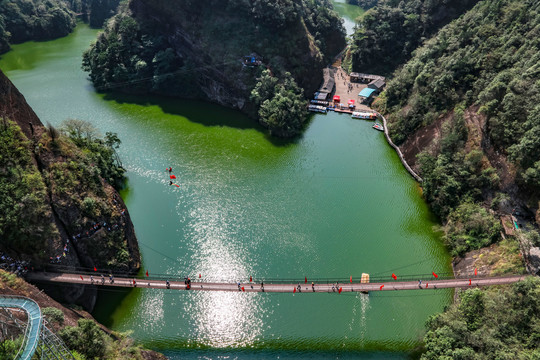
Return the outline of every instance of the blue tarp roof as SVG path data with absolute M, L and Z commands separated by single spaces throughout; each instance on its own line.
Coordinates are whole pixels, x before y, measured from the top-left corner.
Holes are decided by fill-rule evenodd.
M 367 98 L 371 96 L 375 90 L 375 89 L 368 88 L 364 88 L 359 94 L 359 96 L 365 97 Z

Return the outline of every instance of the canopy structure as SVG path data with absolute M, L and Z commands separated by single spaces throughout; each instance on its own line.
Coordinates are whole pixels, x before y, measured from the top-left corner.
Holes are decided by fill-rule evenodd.
M 335 95 L 333 98 L 333 101 L 336 102 L 340 102 L 340 97 L 339 95 Z
M 377 90 L 369 88 L 364 88 L 359 94 L 358 96 L 368 98 L 372 96 L 372 94 Z

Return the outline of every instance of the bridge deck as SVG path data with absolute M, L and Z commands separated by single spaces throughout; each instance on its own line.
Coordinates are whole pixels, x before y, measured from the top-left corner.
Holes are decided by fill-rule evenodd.
M 235 283 L 191 281 L 191 291 L 234 291 L 257 292 L 289 293 L 293 292 L 312 293 L 320 293 L 339 292 L 340 287 L 342 292 L 360 292 L 406 290 L 454 288 L 482 287 L 495 285 L 510 284 L 525 279 L 526 275 L 485 278 L 476 277 L 469 279 L 454 279 L 422 281 L 421 285 L 416 281 L 368 283 L 337 283 L 326 283 L 306 284 L 302 281 L 296 284 L 292 283 L 265 283 L 263 288 L 260 283 L 241 283 L 240 287 Z M 103 284 L 99 276 L 94 276 L 93 283 L 89 275 L 62 273 L 42 273 L 37 272 L 27 274 L 30 281 L 88 284 L 93 284 L 97 286 L 140 288 L 167 289 L 166 280 L 159 280 L 132 278 L 114 278 L 114 283 L 110 283 L 107 278 Z M 186 290 L 186 286 L 183 281 L 170 281 L 170 290 Z

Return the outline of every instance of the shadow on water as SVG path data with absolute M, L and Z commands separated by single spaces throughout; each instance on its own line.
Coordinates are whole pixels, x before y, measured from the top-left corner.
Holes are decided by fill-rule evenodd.
M 208 359 L 223 359 L 229 357 L 237 359 L 274 359 L 278 358 L 291 359 L 373 359 L 419 359 L 423 351 L 422 343 L 386 343 L 382 341 L 354 342 L 344 343 L 340 340 L 332 341 L 325 339 L 315 339 L 311 340 L 301 339 L 283 339 L 252 343 L 249 347 L 235 348 L 226 348 L 218 349 L 188 341 L 164 341 L 144 345 L 161 352 L 170 359 L 200 359 L 202 355 Z
M 113 321 L 112 315 L 116 309 L 120 306 L 122 302 L 134 289 L 130 288 L 118 288 L 110 289 L 105 287 L 103 288 L 98 288 L 97 300 L 92 315 L 95 318 L 101 323 L 107 327 L 112 327 Z
M 250 118 L 242 112 L 219 105 L 201 100 L 185 99 L 151 95 L 139 95 L 114 92 L 107 92 L 103 98 L 106 101 L 111 101 L 121 104 L 129 104 L 138 105 L 143 107 L 150 106 L 158 106 L 163 112 L 167 114 L 185 117 L 190 121 L 196 123 L 209 127 L 229 127 L 240 130 L 256 130 L 265 135 L 265 139 L 272 143 L 274 146 L 283 147 L 299 143 L 302 139 L 304 135 L 300 135 L 293 138 L 280 138 L 270 135 L 268 131 L 255 120 Z M 306 124 L 305 128 L 307 128 L 314 117 L 310 115 Z M 204 112 L 200 111 L 204 108 Z
M 105 94 L 103 99 L 107 101 L 113 101 L 122 104 L 132 104 L 142 106 L 158 106 L 165 114 L 175 115 L 185 117 L 191 121 L 210 127 L 219 126 L 226 126 L 242 130 L 251 129 L 255 129 L 264 132 L 264 128 L 248 117 L 239 111 L 223 107 L 219 105 L 206 102 L 200 100 L 184 99 L 151 95 L 136 95 L 110 92 Z M 206 110 L 201 113 L 201 109 Z

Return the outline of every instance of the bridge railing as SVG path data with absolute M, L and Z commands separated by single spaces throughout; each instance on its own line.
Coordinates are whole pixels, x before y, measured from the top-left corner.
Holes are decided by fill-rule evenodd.
M 96 282 L 102 274 L 107 277 L 111 274 L 115 277 L 125 277 L 139 280 L 170 281 L 178 281 L 182 282 L 189 277 L 193 282 L 212 283 L 230 283 L 232 282 L 249 283 L 250 277 L 242 278 L 236 278 L 232 277 L 224 278 L 220 278 L 205 274 L 199 277 L 199 274 L 170 274 L 150 273 L 148 278 L 142 271 L 135 275 L 132 273 L 102 269 L 95 270 L 82 267 L 56 265 L 47 267 L 41 270 L 46 272 L 57 273 L 70 273 L 85 276 L 89 276 L 94 275 Z M 402 275 L 396 273 L 397 279 L 392 279 L 392 273 L 385 275 L 370 276 L 369 283 L 413 281 L 426 281 L 475 278 L 474 274 L 459 277 L 455 277 L 453 273 L 437 272 L 437 278 L 432 273 L 412 274 Z M 345 277 L 311 277 L 307 275 L 300 275 L 299 277 L 293 278 L 252 277 L 252 283 L 258 283 L 263 282 L 267 284 L 279 283 L 280 284 L 295 284 L 309 282 L 330 284 L 337 283 L 350 283 L 351 276 Z M 361 275 L 352 275 L 352 282 L 357 283 L 361 283 Z

